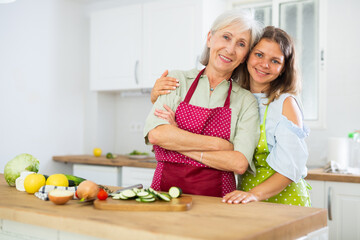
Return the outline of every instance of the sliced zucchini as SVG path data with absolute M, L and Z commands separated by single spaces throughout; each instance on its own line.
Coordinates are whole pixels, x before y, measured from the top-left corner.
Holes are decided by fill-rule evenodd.
M 146 199 L 155 198 L 155 199 L 157 198 L 153 195 L 149 193 L 149 195 L 140 197 Z
M 121 194 L 119 193 L 110 193 L 109 196 L 112 197 L 119 196 Z
M 151 195 L 149 192 L 145 191 L 139 191 L 141 192 L 137 192 L 136 195 L 139 197 L 145 197 Z
M 119 195 L 116 195 L 112 197 L 112 199 L 117 200 L 121 199 Z
M 140 192 L 142 190 L 138 188 L 133 188 L 132 190 L 136 193 Z
M 154 198 L 136 198 L 135 200 L 138 202 L 148 203 L 153 202 L 157 199 Z
M 140 198 L 141 200 L 141 202 L 153 202 L 157 199 L 153 198 Z
M 169 189 L 169 195 L 173 198 L 177 198 L 181 196 L 182 192 L 182 190 L 178 187 L 174 187 L 176 186 L 172 187 Z
M 121 193 L 119 194 L 120 196 L 118 197 L 122 200 L 126 200 L 129 199 L 129 198 L 125 196 Z
M 122 195 L 128 198 L 131 198 L 136 197 L 136 193 L 132 190 L 128 189 L 129 190 L 125 190 L 121 192 Z
M 158 193 L 158 197 L 162 200 L 166 201 L 170 201 L 171 199 L 172 198 L 168 195 L 163 193 Z

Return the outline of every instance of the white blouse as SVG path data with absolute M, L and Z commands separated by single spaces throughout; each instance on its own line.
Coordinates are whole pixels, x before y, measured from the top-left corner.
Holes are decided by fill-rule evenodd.
M 269 106 L 265 125 L 266 137 L 268 146 L 270 153 L 266 160 L 270 167 L 279 173 L 297 183 L 302 178 L 306 177 L 307 171 L 306 163 L 308 158 L 308 151 L 305 139 L 309 134 L 309 129 L 303 124 L 302 128 L 299 127 L 282 115 L 283 103 L 286 98 L 290 96 L 294 97 L 302 113 L 301 103 L 296 97 L 290 94 L 282 94 L 279 98 L 273 101 Z M 254 94 L 259 104 L 260 118 L 263 123 L 264 114 L 267 106 L 263 104 L 268 101 L 265 94 L 261 93 L 256 93 Z

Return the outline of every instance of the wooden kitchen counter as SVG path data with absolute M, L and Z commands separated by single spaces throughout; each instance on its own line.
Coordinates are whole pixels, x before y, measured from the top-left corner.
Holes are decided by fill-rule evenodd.
M 83 164 L 96 165 L 119 166 L 137 167 L 150 168 L 156 168 L 156 159 L 151 157 L 143 159 L 131 159 L 125 155 L 119 155 L 114 159 L 108 159 L 103 156 L 97 157 L 90 155 L 67 155 L 65 156 L 53 156 L 53 160 L 58 162 L 71 163 Z M 317 169 L 312 169 L 308 170 L 307 180 L 315 180 L 330 181 L 341 182 L 360 183 L 360 175 L 352 174 L 324 173 L 322 168 Z
M 323 169 L 321 168 L 317 168 L 319 169 L 312 169 L 308 170 L 308 174 L 306 178 L 304 179 L 309 180 L 329 181 L 340 182 L 359 183 L 360 183 L 360 175 L 352 174 L 329 173 L 325 173 Z
M 96 157 L 92 155 L 67 155 L 65 156 L 53 156 L 53 160 L 58 162 L 71 163 L 84 164 L 95 165 L 118 166 L 138 167 L 147 168 L 156 168 L 156 162 L 155 158 L 150 157 L 141 159 L 130 159 L 128 156 L 124 155 L 117 155 L 117 157 L 113 159 L 108 159 L 104 156 Z
M 3 219 L 81 234 L 108 239 L 189 239 L 293 239 L 327 226 L 327 213 L 325 209 L 310 208 L 277 204 L 259 202 L 242 205 L 232 205 L 221 203 L 221 198 L 198 196 L 193 196 L 193 204 L 190 210 L 183 212 L 131 212 L 98 210 L 91 205 L 79 204 L 76 200 L 72 200 L 65 205 L 55 205 L 49 201 L 44 201 L 24 192 L 19 192 L 13 187 L 8 187 L 1 173 L 0 178 L 0 218 Z

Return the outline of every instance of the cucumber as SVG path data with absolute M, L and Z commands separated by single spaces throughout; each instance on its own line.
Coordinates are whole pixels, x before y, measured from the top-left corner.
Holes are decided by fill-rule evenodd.
M 77 186 L 82 182 L 86 180 L 86 179 L 72 175 L 67 175 L 65 174 L 66 177 L 69 181 L 69 187 L 70 185 L 70 181 L 73 181 L 74 183 L 73 187 L 74 186 Z
M 129 190 L 125 190 L 121 192 L 122 195 L 128 198 L 131 198 L 136 197 L 136 193 L 132 190 L 128 189 Z
M 76 186 L 74 181 L 72 180 L 68 180 L 69 186 L 70 187 L 72 187 Z
M 160 199 L 167 202 L 171 201 L 171 196 L 167 193 L 160 193 L 151 188 L 146 189 L 142 189 L 134 188 L 132 189 L 128 189 L 123 191 L 118 194 L 115 194 L 111 195 L 113 199 L 122 200 L 134 199 L 135 197 L 135 201 L 143 203 L 150 203 L 156 201 L 156 199 Z
M 178 187 L 173 186 L 173 188 L 172 186 L 169 190 L 169 195 L 173 198 L 177 198 L 181 196 L 182 192 L 182 190 Z
M 129 199 L 129 198 L 125 196 L 121 193 L 120 192 L 119 197 L 121 200 L 125 200 Z
M 143 190 L 138 188 L 133 188 L 132 190 L 136 193 L 140 192 L 141 191 Z
M 153 202 L 157 199 L 154 198 L 136 198 L 135 200 L 138 202 L 148 203 Z
M 141 197 L 142 198 L 146 199 L 155 198 L 155 199 L 157 198 L 153 195 L 149 193 L 149 195 Z
M 145 191 L 139 191 L 141 192 L 137 192 L 136 195 L 139 197 L 143 197 L 151 195 L 149 192 Z
M 168 194 L 160 193 L 159 192 L 158 196 L 161 200 L 169 202 L 171 199 L 171 198 Z
M 147 203 L 152 202 L 153 202 L 157 199 L 153 198 L 141 198 L 141 202 L 146 202 L 144 203 L 149 202 Z
M 112 198 L 112 199 L 116 200 L 121 199 L 120 196 L 120 194 L 115 194 L 117 195 L 113 195 Z

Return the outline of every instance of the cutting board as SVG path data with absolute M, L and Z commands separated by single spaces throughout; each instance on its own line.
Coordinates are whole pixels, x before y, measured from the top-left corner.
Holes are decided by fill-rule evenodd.
M 192 197 L 190 196 L 184 195 L 179 198 L 175 198 L 168 202 L 160 200 L 156 200 L 155 202 L 148 203 L 138 202 L 133 199 L 129 200 L 115 200 L 109 197 L 105 200 L 98 200 L 98 199 L 94 201 L 94 206 L 96 209 L 107 210 L 135 211 L 185 211 L 190 209 L 192 205 Z

